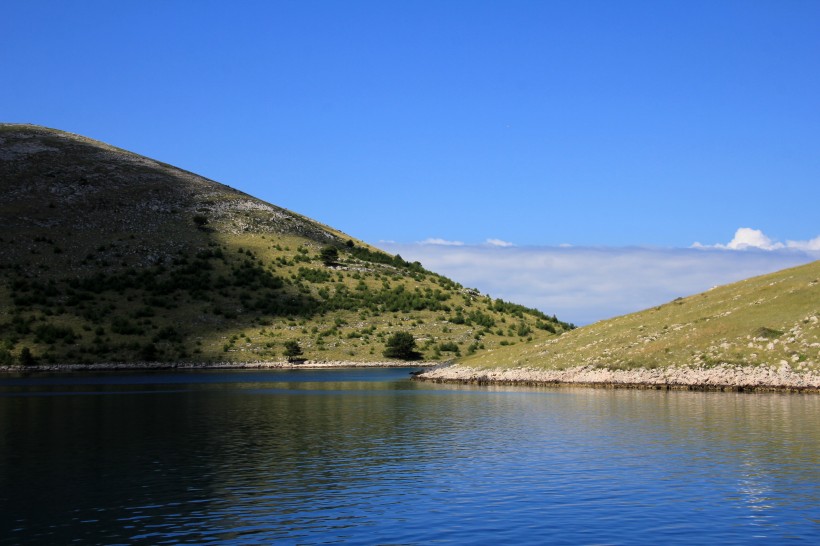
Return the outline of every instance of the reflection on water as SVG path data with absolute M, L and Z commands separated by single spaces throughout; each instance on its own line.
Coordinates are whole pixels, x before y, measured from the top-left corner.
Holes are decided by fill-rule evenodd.
M 519 543 L 676 543 L 697 542 L 746 543 L 753 539 L 820 541 L 819 396 L 577 389 L 524 389 L 417 384 L 407 380 L 407 370 L 327 370 L 290 372 L 208 372 L 11 377 L 0 380 L 0 543 L 128 542 L 313 543 L 323 542 L 402 543 L 509 541 Z

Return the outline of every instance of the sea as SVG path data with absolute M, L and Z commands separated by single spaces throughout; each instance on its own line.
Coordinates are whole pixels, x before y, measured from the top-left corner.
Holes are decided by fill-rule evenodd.
M 0 375 L 0 544 L 768 544 L 820 544 L 820 395 L 699 392 L 555 387 L 545 388 L 443 385 L 411 381 L 411 369 L 176 371 Z

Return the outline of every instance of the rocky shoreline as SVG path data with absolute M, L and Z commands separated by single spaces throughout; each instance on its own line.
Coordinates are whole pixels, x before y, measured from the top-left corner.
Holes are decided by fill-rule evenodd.
M 405 362 L 385 361 L 379 362 L 317 361 L 308 360 L 295 362 L 278 361 L 189 363 L 147 362 L 75 364 L 39 364 L 28 366 L 0 366 L 0 373 L 40 373 L 106 371 L 231 370 L 275 370 L 354 368 L 430 368 L 412 375 L 414 380 L 438 383 L 519 386 L 579 386 L 583 387 L 745 392 L 781 392 L 820 393 L 820 373 L 795 371 L 783 364 L 777 369 L 760 366 L 740 366 L 725 364 L 709 367 L 673 367 L 649 369 L 645 368 L 626 370 L 602 368 L 588 365 L 554 370 L 527 368 L 503 368 L 480 369 L 462 365 L 437 362 Z
M 393 361 L 377 362 L 325 361 L 305 360 L 292 362 L 276 361 L 242 362 L 214 362 L 200 363 L 182 362 L 178 363 L 160 362 L 101 363 L 87 364 L 37 364 L 29 366 L 0 366 L 0 372 L 15 372 L 19 373 L 44 372 L 121 371 L 156 370 L 215 370 L 266 369 L 317 369 L 340 368 L 383 368 L 432 367 L 441 365 L 441 362 L 397 362 Z
M 453 365 L 435 368 L 413 376 L 415 380 L 444 383 L 527 386 L 554 386 L 559 385 L 610 388 L 629 388 L 667 390 L 729 391 L 738 392 L 783 392 L 820 393 L 820 374 L 812 372 L 796 372 L 787 364 L 783 364 L 777 369 L 761 367 L 722 364 L 710 367 L 670 367 L 666 368 L 621 370 L 583 366 L 552 370 L 525 368 L 493 369 L 479 369 L 461 365 Z

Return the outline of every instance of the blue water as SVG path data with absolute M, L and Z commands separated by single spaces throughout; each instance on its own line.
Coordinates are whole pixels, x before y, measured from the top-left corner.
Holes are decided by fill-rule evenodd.
M 0 376 L 0 544 L 171 544 L 175 543 L 282 544 L 487 544 L 820 543 L 820 395 L 671 392 L 620 390 L 463 387 L 410 382 L 407 370 L 229 371 L 11 376 Z

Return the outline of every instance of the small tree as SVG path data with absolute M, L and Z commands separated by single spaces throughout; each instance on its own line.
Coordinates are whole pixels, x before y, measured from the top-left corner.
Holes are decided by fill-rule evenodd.
M 336 264 L 338 260 L 339 256 L 338 251 L 335 247 L 329 246 L 323 248 L 320 252 L 320 258 L 325 266 L 332 266 Z
M 206 216 L 201 214 L 198 214 L 193 216 L 193 221 L 197 228 L 200 229 L 204 229 L 204 227 L 208 224 L 208 220 Z
M 35 364 L 35 359 L 32 354 L 28 347 L 23 347 L 20 352 L 19 359 L 19 363 L 24 366 L 29 366 Z
M 385 357 L 406 360 L 416 360 L 421 357 L 420 353 L 416 351 L 416 343 L 414 337 L 409 332 L 398 332 L 389 337 L 386 343 L 386 348 L 383 354 Z
M 158 357 L 158 350 L 155 344 L 151 342 L 144 345 L 140 350 L 140 356 L 143 361 L 148 362 L 153 362 L 157 361 Z
M 297 341 L 293 340 L 289 340 L 284 343 L 285 350 L 284 351 L 284 355 L 289 362 L 297 359 L 303 354 L 303 350 Z

